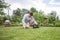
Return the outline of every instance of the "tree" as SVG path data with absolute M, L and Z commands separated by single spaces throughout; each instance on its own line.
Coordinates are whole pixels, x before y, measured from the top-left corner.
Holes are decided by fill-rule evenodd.
M 19 22 L 21 17 L 21 11 L 18 7 L 16 10 L 13 10 L 13 16 L 12 17 L 15 22 Z
M 7 3 L 4 2 L 4 0 L 0 0 L 0 15 L 5 15 L 5 12 L 4 14 L 3 9 L 8 7 Z
M 28 12 L 30 10 L 24 9 L 22 9 L 21 14 L 22 16 Z
M 59 16 L 58 15 L 56 20 L 59 20 Z
M 5 18 L 3 18 L 5 14 L 3 10 L 5 10 L 3 9 L 8 7 L 7 2 L 6 4 L 4 0 L 0 0 L 0 24 L 2 24 L 4 19 Z
M 8 7 L 7 4 L 7 2 L 6 4 L 4 0 L 0 0 L 0 8 L 2 9 L 3 8 L 7 8 Z
M 38 12 L 36 9 L 36 8 L 33 7 L 29 10 L 34 13 L 35 12 L 39 13 Z
M 21 11 L 18 7 L 16 10 L 13 10 L 13 14 L 16 16 L 21 16 L 20 10 Z
M 56 13 L 57 15 L 56 11 L 52 11 L 48 16 L 49 16 L 49 23 L 51 23 L 56 20 Z
M 45 16 L 44 11 L 40 10 L 39 13 L 40 16 L 39 17 L 42 23 L 43 23 L 44 19 L 45 17 L 46 19 L 46 14 Z
M 45 16 L 43 11 L 39 11 L 39 13 L 34 13 L 34 17 L 39 24 L 42 23 L 43 23 L 44 19 L 46 16 Z

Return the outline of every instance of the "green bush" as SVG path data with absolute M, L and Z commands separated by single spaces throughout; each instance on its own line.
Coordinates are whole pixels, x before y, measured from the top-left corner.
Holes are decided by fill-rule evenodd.
M 40 20 L 37 20 L 37 23 L 40 24 Z
M 44 24 L 42 23 L 40 23 L 40 26 L 44 26 Z
M 11 23 L 11 26 L 22 26 L 22 23 Z
M 49 27 L 54 27 L 54 24 L 53 23 L 49 23 L 48 26 Z
M 0 16 L 0 25 L 4 24 L 3 23 L 3 17 Z
M 60 21 L 56 21 L 55 25 L 56 27 L 60 27 Z

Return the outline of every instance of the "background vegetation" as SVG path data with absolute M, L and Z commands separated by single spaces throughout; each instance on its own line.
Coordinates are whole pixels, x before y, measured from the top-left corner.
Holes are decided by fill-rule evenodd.
M 13 13 L 10 17 L 9 12 L 9 10 L 8 11 L 8 16 L 5 12 L 4 14 L 4 9 L 9 9 L 9 6 L 10 8 L 10 4 L 5 3 L 5 1 L 4 0 L 0 0 L 0 25 L 3 25 L 5 20 L 8 19 L 11 21 L 11 25 L 22 25 L 19 23 L 21 23 L 23 15 L 27 13 L 29 11 L 33 13 L 34 15 L 34 17 L 40 26 L 57 26 L 55 27 L 59 26 L 58 27 L 60 26 L 60 21 L 58 15 L 57 17 L 57 12 L 55 11 L 50 11 L 52 12 L 47 14 L 47 15 L 43 13 L 45 12 L 41 10 L 39 11 L 35 9 L 37 8 L 32 7 L 30 10 L 26 9 L 22 9 L 18 8 L 15 10 L 13 10 Z

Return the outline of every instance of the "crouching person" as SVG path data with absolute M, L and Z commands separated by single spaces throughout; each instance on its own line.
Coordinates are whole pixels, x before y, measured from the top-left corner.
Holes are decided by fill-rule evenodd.
M 30 26 L 32 23 L 37 24 L 37 23 L 33 17 L 33 13 L 27 13 L 29 14 L 25 14 L 22 20 L 23 27 L 26 28 L 30 28 Z
M 5 24 L 4 22 L 5 27 L 6 27 L 10 26 L 11 22 L 10 24 L 10 20 L 5 20 Z

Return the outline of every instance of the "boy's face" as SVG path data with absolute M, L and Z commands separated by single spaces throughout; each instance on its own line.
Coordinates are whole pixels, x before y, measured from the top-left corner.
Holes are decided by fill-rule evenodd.
M 31 17 L 30 13 L 29 16 L 30 17 Z

